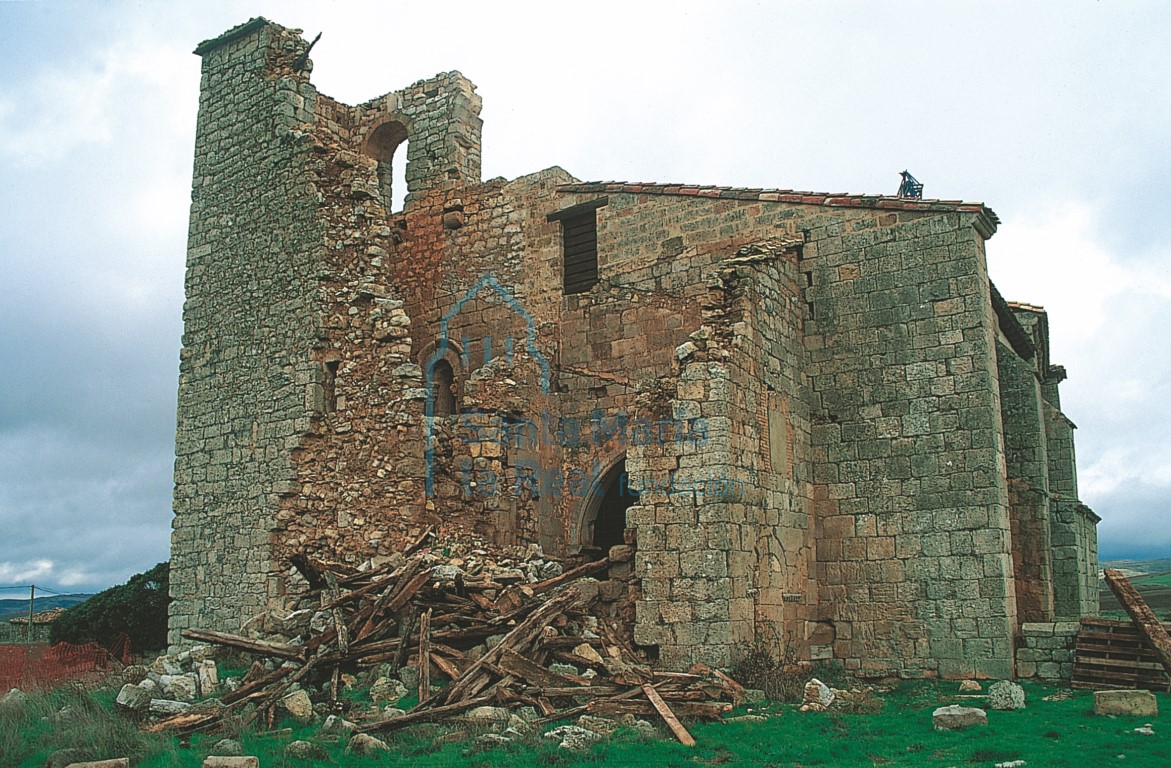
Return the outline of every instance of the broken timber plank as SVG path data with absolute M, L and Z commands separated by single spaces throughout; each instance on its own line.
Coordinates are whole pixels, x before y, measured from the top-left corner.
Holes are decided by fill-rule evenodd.
M 216 631 L 196 629 L 188 629 L 181 632 L 182 637 L 193 640 L 236 648 L 264 655 L 298 661 L 303 659 L 304 647 L 252 639 Z
M 1154 649 L 1165 669 L 1171 674 L 1171 637 L 1137 590 L 1118 569 L 1105 569 L 1104 574 L 1106 582 L 1132 619 L 1140 634 L 1146 638 Z
M 358 727 L 355 732 L 366 733 L 374 731 L 389 731 L 420 723 L 434 722 L 475 707 L 489 704 L 495 699 L 494 695 L 485 695 L 442 706 L 433 707 L 428 709 L 417 709 L 393 719 L 379 721 Z
M 695 746 L 695 740 L 678 719 L 653 686 L 644 683 L 641 688 L 647 698 L 678 740 L 687 747 Z
M 494 664 L 507 649 L 527 648 L 532 643 L 551 619 L 576 602 L 580 596 L 576 588 L 570 587 L 541 605 L 507 634 L 496 647 L 490 650 L 468 668 L 460 678 L 433 698 L 440 699 L 445 703 L 476 695 L 488 683 L 488 676 L 483 667 L 487 664 Z
M 337 643 L 339 651 L 344 656 L 349 654 L 349 635 L 344 618 L 338 600 L 340 594 L 336 577 L 331 571 L 327 571 L 323 574 L 326 581 L 326 593 L 329 601 L 323 600 L 323 604 L 333 604 L 334 608 L 330 609 L 337 635 Z
M 496 664 L 509 673 L 535 686 L 546 688 L 552 688 L 582 686 L 588 686 L 592 684 L 590 679 L 574 675 L 567 675 L 552 671 L 535 663 L 509 648 L 501 653 Z
M 611 564 L 608 558 L 601 559 L 582 565 L 564 572 L 558 576 L 539 582 L 526 585 L 533 595 L 540 594 L 551 590 L 563 584 L 604 570 Z
M 224 695 L 221 700 L 224 705 L 229 705 L 262 691 L 271 684 L 278 681 L 293 671 L 293 667 L 283 666 L 270 673 L 254 679 L 235 690 Z
M 431 624 L 433 609 L 429 608 L 420 616 L 419 625 L 419 641 L 418 656 L 419 660 L 418 667 L 419 672 L 418 691 L 418 699 L 421 703 L 430 697 L 430 662 L 431 640 Z

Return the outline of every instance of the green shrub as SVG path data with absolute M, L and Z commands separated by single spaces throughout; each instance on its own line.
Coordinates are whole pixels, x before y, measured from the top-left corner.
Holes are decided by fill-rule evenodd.
M 169 598 L 169 564 L 163 561 L 146 572 L 131 577 L 127 583 L 110 588 L 67 610 L 52 624 L 51 643 L 67 642 L 77 644 L 93 642 L 108 646 L 122 633 L 129 636 L 132 650 L 137 653 L 165 648 L 167 628 Z

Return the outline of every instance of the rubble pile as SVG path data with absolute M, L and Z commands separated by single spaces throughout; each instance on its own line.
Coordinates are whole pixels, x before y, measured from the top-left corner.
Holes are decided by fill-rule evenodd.
M 694 743 L 679 719 L 718 718 L 743 701 L 744 689 L 724 673 L 700 663 L 684 673 L 655 671 L 623 634 L 607 584 L 630 573 L 630 547 L 614 547 L 609 556 L 568 568 L 530 548 L 527 558 L 501 559 L 484 549 L 426 547 L 427 532 L 401 554 L 358 568 L 296 555 L 291 562 L 308 584 L 296 610 L 283 617 L 265 616 L 252 621 L 242 635 L 195 629 L 182 632 L 185 639 L 260 656 L 245 677 L 222 695 L 148 726 L 151 730 L 185 732 L 213 729 L 228 713 L 272 727 L 279 708 L 305 723 L 331 713 L 355 733 L 385 733 L 415 724 L 441 722 L 483 712 L 524 710 L 534 726 L 580 716 L 625 717 L 645 715 L 659 717 L 683 744 Z M 375 681 L 370 693 L 374 705 L 393 704 L 410 692 L 418 696 L 418 704 L 406 711 L 390 706 L 367 713 L 348 713 L 340 694 L 361 675 Z M 184 699 L 192 687 L 206 693 L 219 683 L 199 652 L 198 669 L 185 673 Z

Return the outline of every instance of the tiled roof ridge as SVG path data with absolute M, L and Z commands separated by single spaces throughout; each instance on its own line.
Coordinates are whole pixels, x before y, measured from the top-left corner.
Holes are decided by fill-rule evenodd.
M 654 194 L 693 196 L 698 197 L 797 203 L 841 207 L 864 207 L 911 211 L 967 211 L 984 213 L 994 225 L 1000 222 L 995 213 L 981 202 L 952 200 L 907 198 L 889 195 L 830 193 L 770 188 L 746 188 L 726 186 L 608 181 L 591 181 L 562 185 L 557 188 L 564 192 Z

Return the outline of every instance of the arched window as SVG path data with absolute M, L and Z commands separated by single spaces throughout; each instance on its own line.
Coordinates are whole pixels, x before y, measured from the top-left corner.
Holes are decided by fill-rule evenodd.
M 454 376 L 454 370 L 447 360 L 441 359 L 435 362 L 432 377 L 434 408 L 433 416 L 450 416 L 457 412 Z
M 406 172 L 408 136 L 405 126 L 398 122 L 388 122 L 377 127 L 370 135 L 366 145 L 366 153 L 377 161 L 377 171 L 380 195 L 384 207 L 388 213 L 402 210 L 407 192 Z

